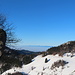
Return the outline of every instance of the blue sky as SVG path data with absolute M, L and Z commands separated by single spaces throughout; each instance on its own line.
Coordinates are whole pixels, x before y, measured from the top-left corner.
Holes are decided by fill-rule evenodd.
M 59 45 L 68 41 L 72 41 L 75 40 L 75 0 L 0 0 L 0 13 L 2 13 L 7 17 L 8 23 L 13 23 L 13 27 L 14 26 L 17 28 L 14 31 L 18 38 L 22 39 L 22 41 L 18 44 L 21 45 L 42 45 L 55 46 Z

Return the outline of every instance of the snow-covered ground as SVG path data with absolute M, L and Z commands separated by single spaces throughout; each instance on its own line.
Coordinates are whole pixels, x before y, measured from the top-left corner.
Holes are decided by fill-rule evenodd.
M 9 70 L 8 70 L 2 74 L 0 75 L 7 75 L 9 73 L 20 72 L 25 73 L 29 75 L 75 75 L 75 53 L 73 57 L 71 57 L 71 53 L 66 53 L 66 55 L 65 53 L 63 57 L 57 55 L 53 56 L 55 55 L 48 55 L 44 57 L 41 56 L 43 55 L 39 55 L 32 60 L 34 62 L 29 63 L 31 64 L 23 65 L 22 68 L 15 68 L 15 67 Z M 61 65 L 58 69 L 57 67 L 52 70 L 51 69 L 52 64 L 57 61 L 59 60 L 63 60 L 67 62 L 68 62 L 62 69 L 62 67 Z M 48 62 L 46 63 L 45 64 L 45 60 L 47 57 Z

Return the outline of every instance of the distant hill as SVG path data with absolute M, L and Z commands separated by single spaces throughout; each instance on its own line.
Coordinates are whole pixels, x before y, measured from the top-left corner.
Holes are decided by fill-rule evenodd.
M 35 52 L 27 50 L 16 50 L 17 53 L 26 55 L 35 54 L 39 53 L 40 52 Z
M 55 54 L 53 55 L 57 54 L 62 55 L 65 53 L 70 52 L 72 53 L 75 52 L 75 41 L 69 41 L 69 42 L 62 44 L 56 47 L 49 48 L 46 52 L 48 54 Z

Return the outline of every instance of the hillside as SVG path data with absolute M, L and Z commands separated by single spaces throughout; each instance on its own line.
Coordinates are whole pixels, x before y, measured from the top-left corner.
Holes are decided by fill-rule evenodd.
M 2 75 L 8 75 L 9 72 L 9 75 L 20 75 L 18 74 L 23 75 L 75 75 L 75 66 L 74 68 L 75 61 L 75 41 L 71 41 L 69 42 L 68 42 L 56 47 L 53 47 L 49 49 L 44 53 L 43 51 L 42 54 L 38 55 L 37 57 L 33 58 L 31 63 L 24 65 L 23 63 L 22 67 L 13 67 L 12 69 L 8 70 L 1 74 Z
M 27 64 L 31 62 L 31 61 L 33 57 L 34 59 L 35 55 L 36 57 L 39 52 L 34 52 L 26 50 L 19 50 L 11 49 L 7 47 L 6 46 L 0 58 L 0 74 L 6 71 L 7 70 L 12 68 L 13 67 L 20 67 L 24 64 Z
M 31 61 L 31 63 L 27 65 L 23 65 L 22 68 L 18 68 L 14 67 L 12 69 L 8 70 L 1 75 L 8 75 L 8 73 L 12 73 L 11 74 L 15 72 L 20 72 L 24 74 L 33 75 L 75 75 L 75 67 L 74 66 L 75 62 L 74 59 L 75 61 L 75 56 L 71 57 L 71 53 L 67 53 L 62 57 L 61 57 L 57 55 L 53 56 L 54 55 L 48 55 L 44 57 L 41 56 L 43 55 L 40 55 L 34 58 L 33 61 L 32 63 Z M 47 58 L 48 62 L 45 63 L 45 59 Z M 64 62 L 62 62 L 63 59 Z M 60 61 L 60 65 L 59 63 Z
M 48 54 L 54 54 L 52 55 L 59 54 L 61 56 L 63 56 L 64 53 L 68 53 L 68 52 L 72 53 L 75 52 L 75 41 L 69 41 L 69 42 L 62 44 L 56 47 L 49 48 L 46 52 Z

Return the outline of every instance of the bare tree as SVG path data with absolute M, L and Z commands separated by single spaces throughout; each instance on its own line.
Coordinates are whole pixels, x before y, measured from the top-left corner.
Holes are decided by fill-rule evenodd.
M 16 43 L 20 41 L 20 40 L 15 37 L 14 32 L 14 28 L 12 24 L 8 24 L 6 20 L 6 17 L 2 14 L 0 14 L 0 28 L 6 31 L 7 37 L 6 41 L 6 45 L 8 45 Z

